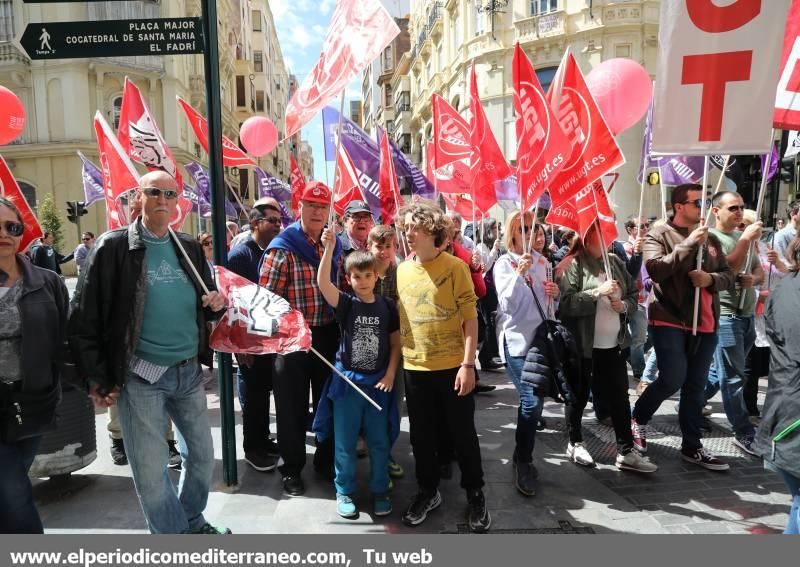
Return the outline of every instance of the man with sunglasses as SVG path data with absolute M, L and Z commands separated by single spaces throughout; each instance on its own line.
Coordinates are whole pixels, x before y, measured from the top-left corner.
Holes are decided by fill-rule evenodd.
M 246 462 L 257 471 L 266 472 L 275 470 L 279 454 L 276 442 L 270 438 L 270 396 L 272 391 L 274 355 L 256 355 L 240 354 L 236 356 L 238 361 L 238 391 L 242 413 L 243 435 L 243 446 Z M 249 214 L 250 227 L 248 239 L 233 247 L 228 257 L 228 269 L 254 283 L 258 283 L 260 262 L 266 249 L 282 228 L 279 203 L 270 197 L 256 202 Z
M 344 232 L 338 236 L 342 246 L 343 254 L 346 256 L 351 252 L 355 250 L 368 250 L 367 242 L 369 233 L 375 225 L 371 210 L 365 201 L 358 200 L 350 202 L 344 212 Z
M 93 233 L 88 231 L 81 234 L 81 243 L 78 245 L 73 253 L 74 258 L 78 271 L 79 276 L 83 270 L 84 263 L 95 241 L 95 237 Z
M 709 375 L 705 394 L 707 400 L 721 390 L 724 409 L 735 435 L 734 444 L 747 453 L 756 456 L 752 448 L 756 430 L 750 420 L 744 398 L 745 364 L 747 357 L 755 342 L 755 310 L 757 294 L 753 287 L 763 281 L 764 275 L 757 252 L 753 254 L 749 271 L 744 268 L 749 248 L 760 239 L 763 225 L 761 221 L 751 224 L 742 233 L 736 229 L 743 222 L 745 206 L 741 196 L 734 192 L 726 191 L 715 194 L 712 203 L 712 211 L 716 217 L 716 227 L 710 230 L 720 241 L 726 260 L 732 271 L 738 275 L 736 290 L 719 292 L 721 310 L 718 331 L 718 341 Z M 744 297 L 743 307 L 739 309 L 742 293 Z
M 99 407 L 117 405 L 127 454 L 140 504 L 151 533 L 231 533 L 208 523 L 203 516 L 213 472 L 214 454 L 199 358 L 207 349 L 207 321 L 219 316 L 225 308 L 224 300 L 215 289 L 214 281 L 199 243 L 189 235 L 170 231 L 169 224 L 177 210 L 178 189 L 174 178 L 159 170 L 142 176 L 136 199 L 141 203 L 141 216 L 129 226 L 103 234 L 90 253 L 73 299 L 68 334 L 80 375 L 89 383 L 89 394 Z M 177 492 L 167 472 L 169 453 L 163 436 L 170 418 L 179 432 L 183 466 Z
M 729 466 L 703 448 L 701 441 L 702 413 L 706 380 L 717 342 L 717 327 L 720 311 L 719 292 L 733 289 L 735 277 L 727 263 L 720 242 L 702 223 L 701 213 L 703 187 L 695 183 L 675 187 L 671 199 L 674 218 L 651 229 L 646 236 L 643 251 L 645 267 L 652 281 L 655 298 L 648 308 L 649 330 L 657 356 L 659 375 L 653 383 L 645 389 L 632 411 L 632 429 L 635 447 L 642 453 L 647 451 L 645 426 L 665 400 L 680 391 L 679 421 L 683 437 L 681 455 L 683 459 L 710 470 L 727 470 Z M 700 295 L 697 334 L 693 335 L 694 294 L 699 287 Z M 696 270 L 697 253 L 701 247 L 704 253 L 701 268 Z

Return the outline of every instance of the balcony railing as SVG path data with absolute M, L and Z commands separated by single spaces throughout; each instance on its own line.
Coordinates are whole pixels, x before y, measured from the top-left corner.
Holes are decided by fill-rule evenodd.
M 515 21 L 516 35 L 516 39 L 521 42 L 534 41 L 543 37 L 550 37 L 565 34 L 566 32 L 565 26 L 566 18 L 564 10 L 539 15 L 524 19 Z

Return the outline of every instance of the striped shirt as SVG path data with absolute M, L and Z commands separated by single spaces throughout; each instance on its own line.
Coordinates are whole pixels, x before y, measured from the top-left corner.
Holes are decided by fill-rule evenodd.
M 300 310 L 310 327 L 327 325 L 334 321 L 334 311 L 325 300 L 320 291 L 317 282 L 317 269 L 300 258 L 290 251 L 278 248 L 267 251 L 262 262 L 259 285 L 286 299 L 292 307 Z M 306 239 L 315 249 L 320 259 L 324 251 L 324 247 L 321 242 L 316 242 L 305 234 Z M 340 258 L 337 272 L 341 277 L 342 269 L 342 263 Z

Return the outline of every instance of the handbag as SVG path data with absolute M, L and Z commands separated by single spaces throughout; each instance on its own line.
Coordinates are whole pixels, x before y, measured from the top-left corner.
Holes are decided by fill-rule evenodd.
M 56 422 L 56 409 L 60 401 L 61 395 L 60 387 L 56 384 L 44 392 L 30 392 L 15 390 L 12 386 L 8 386 L 0 399 L 0 441 L 8 444 L 41 435 L 55 428 Z

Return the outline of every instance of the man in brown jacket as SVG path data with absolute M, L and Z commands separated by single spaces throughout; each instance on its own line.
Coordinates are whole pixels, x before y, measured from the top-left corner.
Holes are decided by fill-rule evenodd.
M 701 443 L 702 412 L 706 380 L 717 342 L 717 327 L 720 311 L 718 292 L 734 288 L 735 277 L 727 264 L 720 242 L 701 221 L 702 185 L 688 184 L 675 188 L 671 199 L 674 215 L 671 221 L 652 229 L 646 237 L 643 252 L 646 269 L 654 284 L 655 299 L 649 309 L 649 328 L 658 360 L 659 376 L 644 392 L 637 402 L 632 413 L 632 427 L 635 447 L 643 454 L 647 449 L 645 426 L 664 401 L 680 390 L 679 421 L 683 438 L 681 451 L 683 459 L 711 470 L 727 470 L 729 466 L 705 450 Z M 696 336 L 692 334 L 695 288 L 700 288 L 700 304 Z M 702 269 L 696 269 L 697 252 L 703 247 Z

